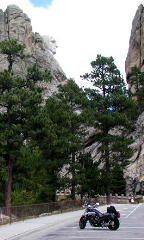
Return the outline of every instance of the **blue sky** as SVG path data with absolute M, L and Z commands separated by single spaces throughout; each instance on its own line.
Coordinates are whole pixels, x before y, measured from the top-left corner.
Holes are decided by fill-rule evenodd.
M 46 7 L 52 3 L 52 0 L 30 0 L 34 6 L 39 7 Z

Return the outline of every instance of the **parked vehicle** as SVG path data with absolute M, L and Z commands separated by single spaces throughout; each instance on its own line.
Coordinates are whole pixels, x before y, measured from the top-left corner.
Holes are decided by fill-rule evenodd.
M 119 228 L 120 224 L 119 220 L 120 216 L 120 213 L 117 211 L 116 210 L 114 206 L 107 207 L 107 211 L 106 213 L 102 213 L 99 211 L 98 210 L 96 206 L 87 205 L 84 213 L 81 217 L 79 221 L 79 225 L 80 229 L 84 229 L 86 226 L 87 222 L 89 222 L 91 226 L 96 227 L 107 227 L 111 230 L 117 230 Z

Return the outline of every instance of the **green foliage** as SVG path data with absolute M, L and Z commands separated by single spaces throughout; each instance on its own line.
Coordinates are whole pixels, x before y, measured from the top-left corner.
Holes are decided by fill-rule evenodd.
M 23 53 L 25 46 L 17 41 L 15 40 L 5 40 L 0 42 L 0 51 L 1 53 L 6 55 L 7 56 L 8 64 L 9 62 L 8 70 L 11 71 L 12 69 L 13 64 L 17 59 L 18 58 L 22 58 L 24 57 L 24 53 Z
M 122 166 L 116 165 L 115 165 L 112 170 L 111 177 L 112 178 L 111 183 L 112 187 L 111 188 L 111 193 L 114 194 L 119 194 L 117 195 L 125 194 L 126 188 L 126 182 L 123 175 L 123 171 L 121 167 Z
M 1 41 L 0 44 L 1 53 L 6 55 L 9 56 L 10 54 L 15 57 L 18 56 L 20 56 L 22 54 L 25 47 L 24 45 L 20 43 L 15 40 L 3 40 L 5 41 Z
M 61 85 L 59 85 L 59 93 L 56 95 L 58 99 L 69 106 L 74 111 L 78 110 L 83 109 L 84 106 L 87 105 L 88 100 L 87 99 L 83 90 L 75 83 L 73 79 L 69 79 L 67 82 L 67 84 Z
M 116 94 L 120 95 L 124 92 L 126 91 L 125 85 L 122 78 L 121 79 L 120 73 L 115 64 L 114 63 L 114 59 L 111 57 L 107 58 L 100 55 L 97 55 L 97 56 L 96 60 L 91 62 L 92 71 L 89 74 L 87 73 L 81 77 L 87 80 L 92 82 L 94 87 L 98 88 L 98 92 L 103 96 L 105 96 L 113 93 Z
M 116 162 L 120 164 L 125 168 L 128 159 L 132 156 L 132 151 L 129 146 L 133 140 L 127 137 L 129 130 L 131 130 L 133 126 L 133 122 L 136 118 L 137 114 L 137 106 L 134 100 L 130 99 L 126 89 L 124 81 L 120 75 L 120 73 L 116 66 L 112 57 L 108 58 L 98 55 L 95 61 L 91 62 L 92 70 L 90 74 L 86 73 L 83 78 L 89 81 L 93 82 L 94 89 L 87 89 L 86 92 L 87 96 L 90 101 L 89 108 L 89 113 L 91 114 L 89 123 L 94 125 L 96 129 L 100 130 L 95 133 L 95 141 L 100 143 L 101 156 L 100 160 L 103 162 L 106 176 L 107 180 L 107 187 L 106 192 L 108 196 L 110 193 L 110 189 L 111 183 L 110 174 L 113 167 Z
M 80 156 L 78 158 L 79 166 L 79 170 L 77 174 L 78 181 L 79 185 L 79 191 L 77 191 L 81 194 L 81 198 L 82 197 L 86 195 L 89 197 L 95 197 L 96 195 L 97 194 L 101 192 L 101 185 L 100 187 L 101 178 L 100 173 L 101 171 L 98 166 L 98 162 L 93 162 L 93 160 L 90 154 L 80 154 Z
M 131 73 L 129 75 L 130 81 L 129 79 L 131 86 L 132 84 L 132 87 L 131 96 L 136 99 L 138 104 L 137 105 L 137 106 L 141 113 L 144 109 L 144 73 L 140 71 L 140 69 L 135 66 L 131 69 Z
M 0 140 L 1 151 L 0 149 L 1 154 L 6 154 L 8 150 L 12 155 L 17 153 L 16 152 L 23 143 L 26 134 L 29 128 L 29 124 L 32 116 L 36 115 L 39 110 L 39 105 L 42 101 L 41 94 L 37 90 L 37 86 L 32 90 L 30 89 L 25 79 L 17 79 L 12 76 L 11 73 L 5 71 L 4 74 L 0 74 L 1 95 L 0 98 L 0 105 L 3 110 L 0 114 L 1 123 L 0 128 L 1 135 L 0 136 Z M 6 76 L 9 83 L 6 87 L 5 82 L 5 78 Z
M 13 191 L 12 194 L 12 200 L 13 206 L 24 205 L 28 205 L 33 204 L 35 203 L 35 199 L 36 197 L 34 193 L 29 191 L 24 190 L 21 190 L 17 191 Z
M 24 48 L 25 47 L 16 41 L 10 40 L 12 41 L 5 41 L 0 43 L 0 48 L 2 53 L 7 55 L 8 60 L 9 64 L 8 69 L 0 73 L 0 105 L 1 109 L 0 116 L 0 157 L 4 160 L 3 164 L 3 168 L 6 169 L 7 173 L 5 181 L 6 181 L 6 205 L 11 204 L 12 175 L 12 171 L 16 171 L 15 168 L 23 151 L 32 139 L 32 132 L 35 131 L 33 123 L 39 112 L 42 107 L 42 88 L 35 83 L 45 80 L 45 77 L 51 79 L 50 75 L 45 71 L 43 74 L 39 69 L 38 71 L 38 66 L 34 65 L 33 67 L 28 69 L 27 76 L 24 78 L 19 77 L 15 77 L 11 70 L 12 70 L 13 64 L 17 57 L 21 57 Z
M 4 185 L 10 181 L 8 169 L 12 169 L 13 188 L 12 197 L 12 201 L 13 205 L 29 204 L 56 200 L 56 190 L 65 188 L 69 188 L 73 191 L 71 197 L 75 199 L 75 193 L 79 192 L 81 196 L 86 195 L 93 197 L 99 193 L 103 194 L 111 190 L 114 193 L 123 193 L 124 189 L 124 182 L 122 169 L 128 164 L 128 159 L 132 156 L 132 151 L 129 146 L 133 141 L 127 136 L 133 125 L 137 112 L 137 106 L 134 101 L 130 98 L 123 80 L 121 77 L 112 57 L 108 58 L 98 55 L 95 61 L 91 62 L 92 70 L 90 74 L 85 74 L 83 78 L 93 82 L 94 88 L 82 90 L 72 79 L 68 80 L 66 85 L 59 85 L 59 92 L 46 100 L 44 105 L 42 95 L 43 90 L 38 83 L 45 81 L 51 81 L 52 77 L 49 71 L 41 71 L 36 63 L 27 70 L 27 74 L 25 78 L 15 77 L 12 71 L 14 62 L 24 57 L 23 51 L 25 46 L 14 40 L 0 42 L 0 51 L 7 56 L 8 62 L 8 69 L 0 73 L 0 106 L 1 110 L 0 115 L 0 188 L 0 203 L 4 202 Z M 101 153 L 99 162 L 94 162 L 89 154 L 82 154 L 85 144 L 85 131 L 87 126 L 95 127 L 98 130 L 94 133 L 93 142 L 98 142 Z M 65 165 L 68 166 L 67 173 L 64 177 L 60 177 L 60 172 Z M 121 186 L 117 192 L 116 189 L 119 184 Z M 108 182 L 112 188 L 108 190 Z M 100 163 L 103 169 L 98 168 Z M 11 199 L 9 191 L 9 204 Z M 142 93 L 136 92 L 141 95 L 142 100 Z
M 37 63 L 36 62 L 33 66 L 28 68 L 27 79 L 29 82 L 30 84 L 32 80 L 33 83 L 36 83 L 38 81 L 46 81 L 44 82 L 50 81 L 52 80 L 52 76 L 50 72 L 51 71 L 44 70 L 46 71 L 41 71 Z
M 59 176 L 59 172 L 62 168 L 64 164 L 70 163 L 71 167 L 70 171 L 76 171 L 72 162 L 71 154 L 79 151 L 82 147 L 82 143 L 83 129 L 80 128 L 82 121 L 81 113 L 76 111 L 81 106 L 82 99 L 79 97 L 83 94 L 81 89 L 71 80 L 69 80 L 68 83 L 63 86 L 59 86 L 59 93 L 54 96 L 47 99 L 46 103 L 43 107 L 39 113 L 38 118 L 34 118 L 34 128 L 38 130 L 33 132 L 33 137 L 38 145 L 42 153 L 43 159 L 43 166 L 45 167 L 47 174 L 47 200 L 53 200 L 55 197 L 56 191 L 60 186 Z

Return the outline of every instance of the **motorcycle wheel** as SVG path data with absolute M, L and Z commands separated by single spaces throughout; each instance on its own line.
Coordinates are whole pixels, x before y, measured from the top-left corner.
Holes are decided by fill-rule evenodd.
M 84 217 L 81 217 L 79 221 L 79 225 L 80 229 L 84 229 L 86 225 L 86 221 Z
M 111 230 L 117 230 L 118 229 L 120 224 L 118 219 L 115 219 L 111 221 L 110 224 L 109 226 L 108 224 L 108 228 Z

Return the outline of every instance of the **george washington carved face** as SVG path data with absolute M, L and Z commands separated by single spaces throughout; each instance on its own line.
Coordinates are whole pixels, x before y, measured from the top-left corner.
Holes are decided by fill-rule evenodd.
M 44 41 L 45 45 L 45 46 L 52 54 L 56 54 L 56 48 L 58 47 L 56 43 L 56 40 L 51 36 L 43 36 Z

